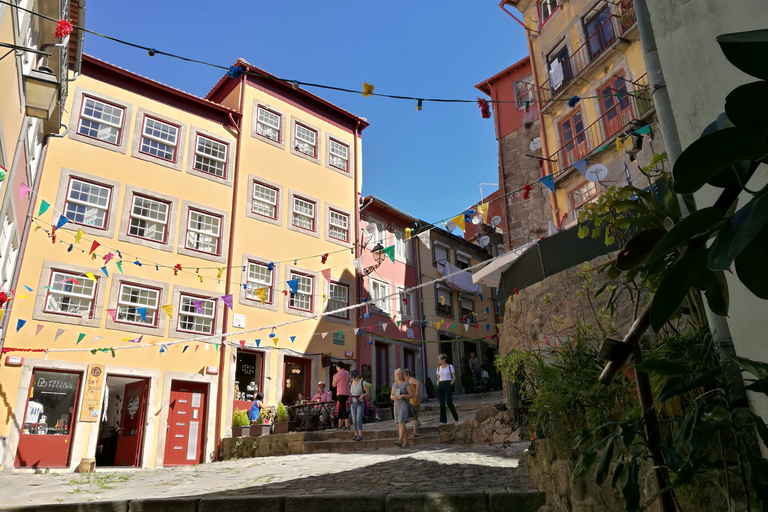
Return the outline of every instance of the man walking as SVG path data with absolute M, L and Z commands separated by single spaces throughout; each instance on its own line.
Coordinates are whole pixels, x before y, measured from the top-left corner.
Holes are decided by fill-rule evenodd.
M 405 378 L 408 383 L 407 392 L 412 398 L 409 401 L 408 409 L 409 419 L 411 419 L 413 428 L 413 433 L 411 437 L 418 437 L 417 428 L 420 424 L 419 418 L 420 406 L 420 391 L 421 383 L 412 376 L 410 369 L 404 368 L 404 374 Z
M 474 380 L 475 392 L 483 388 L 482 375 L 482 367 L 480 362 L 475 353 L 470 353 L 469 366 L 473 376 Z

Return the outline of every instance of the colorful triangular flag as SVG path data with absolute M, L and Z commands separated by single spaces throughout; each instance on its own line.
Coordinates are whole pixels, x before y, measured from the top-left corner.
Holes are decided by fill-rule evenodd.
M 50 204 L 44 200 L 42 200 L 37 216 L 39 217 L 40 216 L 47 211 L 50 206 Z
M 298 288 L 298 282 L 299 282 L 298 278 L 287 281 L 286 283 L 289 287 L 291 291 L 293 294 L 297 294 Z
M 572 164 L 575 169 L 580 173 L 585 176 L 587 175 L 585 174 L 587 162 L 585 159 L 581 159 L 576 161 Z
M 261 340 L 260 339 L 256 339 L 255 342 L 257 347 L 257 349 L 260 345 Z
M 266 287 L 262 287 L 255 290 L 254 289 L 254 293 L 262 304 L 266 304 L 266 295 L 268 288 Z
M 147 308 L 145 307 L 141 307 L 136 309 L 139 314 L 143 322 L 146 322 L 147 310 Z
M 231 310 L 233 309 L 233 295 L 229 294 L 231 295 L 222 296 L 221 298 L 223 303 Z
M 296 336 L 290 336 L 290 339 L 292 343 L 295 342 Z
M 487 223 L 488 211 L 489 207 L 488 203 L 483 203 L 485 204 L 478 205 L 476 208 L 477 212 L 482 216 L 483 222 Z
M 26 285 L 23 285 L 25 289 L 28 289 L 26 290 L 32 292 L 33 290 L 33 289 Z
M 91 280 L 95 282 L 97 281 L 93 273 L 91 272 L 87 272 L 85 275 Z
M 85 333 L 79 333 L 78 336 L 76 344 L 79 344 L 86 335 Z
M 245 348 L 246 340 L 239 340 L 239 342 L 241 349 L 243 349 Z
M 549 175 L 539 178 L 539 181 L 547 187 L 553 194 L 555 193 L 554 178 L 552 174 L 547 174 Z
M 27 321 L 22 319 L 18 319 L 17 321 L 17 325 L 16 332 L 20 332 L 18 331 L 25 325 Z
M 30 190 L 30 189 L 25 183 L 21 183 L 19 186 L 19 197 L 20 201 L 23 201 L 25 197 Z
M 204 310 L 202 308 L 202 301 L 200 300 L 196 300 L 198 301 L 192 301 L 193 306 L 194 306 L 199 314 L 204 314 Z
M 36 336 L 42 331 L 45 326 L 46 325 L 41 324 L 37 324 L 36 329 L 35 336 Z
M 91 248 L 89 252 L 89 254 L 92 254 L 100 245 L 101 244 L 97 241 L 95 239 L 92 243 Z
M 122 261 L 118 260 L 120 261 L 116 261 L 116 266 L 120 272 L 122 274 L 123 274 L 122 263 Z
M 65 331 L 66 330 L 58 328 L 55 334 L 54 341 L 57 341 L 60 336 L 65 332 Z
M 62 214 L 59 218 L 56 224 L 56 229 L 59 229 L 68 222 L 69 222 L 69 219 Z
M 172 318 L 173 312 L 173 306 L 169 304 L 170 305 L 165 305 L 161 306 L 161 309 L 166 313 L 169 318 Z
M 395 258 L 395 245 L 384 247 L 383 251 L 390 259 L 394 264 Z
M 326 268 L 321 271 L 321 273 L 325 279 L 326 281 L 330 282 L 331 280 L 331 270 L 330 268 Z
M 102 272 L 104 273 L 106 277 L 109 277 L 108 270 L 107 272 L 107 267 L 105 266 L 101 268 Z
M 190 347 L 187 345 L 186 345 L 183 347 L 182 354 Z
M 107 309 L 106 311 L 111 318 L 113 322 L 116 321 L 116 317 L 117 311 L 116 309 Z
M 465 223 L 465 218 L 463 213 L 459 215 L 452 219 L 451 219 L 456 226 L 464 232 L 465 230 L 466 232 Z
M 276 347 L 278 343 L 278 339 L 277 337 L 273 337 L 275 338 L 272 338 L 274 344 Z

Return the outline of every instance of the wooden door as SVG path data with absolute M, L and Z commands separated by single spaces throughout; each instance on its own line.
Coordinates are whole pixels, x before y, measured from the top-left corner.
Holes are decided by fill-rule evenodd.
M 390 382 L 393 380 L 389 374 L 389 367 L 388 362 L 389 354 L 388 345 L 384 343 L 375 343 L 376 357 L 376 364 L 377 368 L 376 379 L 376 383 L 377 387 L 383 386 L 388 387 Z
M 114 465 L 139 467 L 141 463 L 141 454 L 144 432 L 146 413 L 146 381 L 142 380 L 125 386 L 122 412 Z
M 164 458 L 164 466 L 176 466 L 203 463 L 203 444 L 206 430 L 205 413 L 207 389 L 207 385 L 197 383 L 178 381 L 173 381 L 171 387 L 166 433 L 166 442 Z

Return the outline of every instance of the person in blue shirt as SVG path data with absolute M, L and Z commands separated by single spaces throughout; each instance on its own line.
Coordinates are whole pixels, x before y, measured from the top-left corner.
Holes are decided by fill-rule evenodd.
M 255 398 L 255 400 L 251 408 L 249 418 L 252 421 L 256 421 L 259 416 L 261 410 L 264 406 L 262 402 L 263 398 L 263 393 L 258 393 Z

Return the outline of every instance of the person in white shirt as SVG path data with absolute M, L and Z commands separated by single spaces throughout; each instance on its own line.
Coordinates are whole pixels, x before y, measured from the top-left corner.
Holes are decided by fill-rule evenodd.
M 443 424 L 447 423 L 446 404 L 450 410 L 455 422 L 459 421 L 458 415 L 452 401 L 452 397 L 453 385 L 455 381 L 455 371 L 453 365 L 447 363 L 447 354 L 440 354 L 438 357 L 439 365 L 436 372 L 436 378 L 438 385 L 437 394 L 440 407 L 440 423 Z

